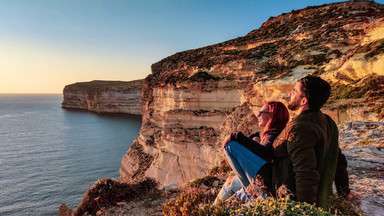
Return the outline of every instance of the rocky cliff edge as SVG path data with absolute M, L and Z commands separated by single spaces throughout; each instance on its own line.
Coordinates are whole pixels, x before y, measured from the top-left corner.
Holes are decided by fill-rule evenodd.
M 286 103 L 287 95 L 299 78 L 309 74 L 321 76 L 332 84 L 334 94 L 324 110 L 340 123 L 349 120 L 383 121 L 384 111 L 383 82 L 384 78 L 384 6 L 370 1 L 352 1 L 311 7 L 272 17 L 259 28 L 242 37 L 198 49 L 181 52 L 168 57 L 152 65 L 152 73 L 144 80 L 142 106 L 143 123 L 140 133 L 122 160 L 119 179 L 123 182 L 135 182 L 147 177 L 152 177 L 159 181 L 162 186 L 175 186 L 207 174 L 209 169 L 219 164 L 224 158 L 221 148 L 223 137 L 233 131 L 240 130 L 247 134 L 258 129 L 257 120 L 251 111 L 258 110 L 266 100 L 279 100 Z

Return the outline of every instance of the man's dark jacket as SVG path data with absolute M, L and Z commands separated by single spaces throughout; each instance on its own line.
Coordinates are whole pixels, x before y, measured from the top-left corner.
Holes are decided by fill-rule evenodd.
M 334 180 L 339 194 L 349 193 L 347 165 L 345 157 L 341 152 L 338 141 L 338 131 L 337 126 L 333 120 L 327 115 L 318 110 L 308 110 L 303 112 L 290 122 L 288 123 L 286 127 L 275 140 L 273 144 L 274 165 L 273 166 L 273 183 L 276 189 L 284 183 L 293 194 L 293 198 L 298 201 L 302 201 L 324 207 L 329 196 L 332 192 L 332 184 Z

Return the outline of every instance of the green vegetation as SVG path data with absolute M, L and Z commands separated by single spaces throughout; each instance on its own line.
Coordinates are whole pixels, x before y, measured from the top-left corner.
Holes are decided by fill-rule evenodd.
M 374 41 L 371 43 L 370 43 L 358 48 L 356 51 L 356 53 L 365 53 L 364 56 L 367 59 L 369 59 L 378 55 L 384 53 L 384 39 L 381 39 Z
M 206 185 L 207 186 L 211 186 L 214 181 L 219 179 L 216 176 L 208 175 L 206 176 L 205 176 L 201 178 L 196 179 L 190 182 L 189 185 L 191 187 L 197 187 L 201 185 L 202 184 Z
M 188 215 L 199 215 L 199 204 L 202 203 L 208 203 L 210 199 L 211 200 L 215 198 L 213 196 L 209 197 L 208 195 L 204 194 L 203 190 L 202 190 L 198 188 L 190 188 L 185 191 L 184 191 L 178 196 L 176 200 L 172 200 L 167 203 L 163 204 L 162 209 L 162 211 L 165 216 L 169 215 L 170 216 L 183 215 L 187 216 Z
M 372 141 L 366 138 L 365 139 L 359 140 L 358 144 L 359 142 L 359 145 L 365 146 L 369 145 Z
M 373 108 L 373 112 L 377 114 L 378 114 L 378 118 L 380 119 L 384 118 L 384 104 L 376 104 Z
M 333 215 L 348 215 L 352 216 L 365 215 L 365 213 L 361 210 L 360 205 L 361 207 L 361 202 L 359 198 L 355 198 L 349 199 L 334 195 L 333 194 L 328 201 L 328 212 L 333 213 Z
M 136 184 L 132 184 L 122 183 L 114 179 L 106 178 L 97 181 L 85 194 L 81 202 L 77 208 L 74 212 L 74 215 L 82 215 L 86 213 L 93 215 L 95 215 L 97 211 L 103 208 L 107 208 L 111 207 L 116 206 L 118 202 L 126 201 L 130 201 L 136 198 L 141 197 L 149 193 L 155 194 L 159 191 L 158 188 L 158 183 L 152 179 L 148 178 Z
M 363 105 L 362 102 L 368 108 L 361 113 L 365 114 L 371 112 L 377 114 L 378 119 L 384 119 L 384 103 L 382 95 L 384 94 L 384 76 L 373 74 L 365 77 L 350 84 L 335 86 L 333 88 L 331 96 L 329 101 L 332 102 L 339 99 L 363 99 L 361 100 L 357 100 L 345 101 L 338 105 L 338 110 L 345 110 L 354 107 Z
M 356 98 L 360 98 L 367 92 L 362 91 L 361 88 L 352 86 L 353 85 L 342 85 L 333 91 L 333 99 L 347 99 Z
M 283 189 L 279 190 L 284 192 L 278 192 L 278 197 L 275 198 L 271 197 L 265 198 L 267 199 L 256 198 L 246 203 L 242 203 L 235 199 L 230 199 L 226 201 L 222 201 L 215 205 L 212 204 L 217 194 L 214 188 L 203 189 L 199 186 L 204 183 L 206 187 L 212 184 L 211 181 L 217 178 L 211 175 L 209 175 L 202 178 L 194 180 L 185 188 L 183 190 L 176 199 L 170 201 L 162 205 L 162 213 L 166 216 L 200 216 L 213 215 L 218 216 L 241 215 L 311 215 L 325 216 L 332 215 L 362 215 L 363 213 L 358 206 L 361 204 L 355 200 L 349 200 L 336 196 L 330 197 L 327 209 L 320 208 L 309 204 L 290 200 L 287 192 Z
M 359 80 L 354 83 L 350 84 L 337 86 L 333 91 L 331 97 L 333 99 L 352 99 L 361 98 L 365 96 L 367 92 L 379 91 L 382 87 L 383 76 L 378 76 L 372 75 L 360 80 Z
M 164 78 L 165 82 L 165 83 L 169 83 L 173 84 L 179 82 L 183 82 L 187 80 L 188 80 L 188 74 L 186 72 L 180 71 L 182 72 L 175 72 L 168 75 L 166 75 L 165 80 Z
M 229 201 L 227 202 L 223 202 L 216 206 L 208 205 L 205 206 L 200 210 L 198 215 L 257 215 L 325 215 L 334 215 L 322 209 L 306 203 L 302 203 L 290 200 L 289 198 L 273 198 L 269 197 L 264 200 L 255 199 L 246 205 L 242 205 L 238 203 Z
M 216 81 L 220 79 L 219 77 L 215 77 L 215 76 L 209 74 L 208 72 L 204 71 L 199 71 L 193 75 L 189 78 L 190 81 L 195 82 L 202 82 L 210 80 L 214 80 Z
M 226 160 L 222 160 L 224 161 L 221 161 L 220 166 L 217 166 L 211 169 L 209 173 L 211 174 L 209 175 L 217 175 L 225 173 L 229 173 L 232 170 L 230 166 Z
M 245 204 L 239 202 L 235 200 L 231 199 L 227 201 L 222 201 L 216 205 L 212 205 L 212 203 L 208 196 L 201 190 L 197 188 L 193 188 L 186 191 L 182 192 L 176 200 L 173 200 L 163 205 L 162 210 L 164 215 L 168 216 L 185 215 L 213 215 L 218 216 L 241 215 L 302 215 L 316 215 L 320 216 L 341 215 L 363 215 L 362 211 L 356 207 L 356 202 L 337 197 L 335 196 L 330 199 L 331 203 L 329 209 L 327 210 L 305 203 L 294 201 L 284 197 L 276 198 L 269 197 L 265 200 L 259 199 L 255 199 Z
M 113 88 L 119 88 L 120 90 L 127 91 L 133 90 L 140 89 L 142 88 L 143 80 L 136 80 L 127 82 L 123 81 L 107 81 L 93 80 L 95 81 L 85 82 L 79 82 L 72 84 L 66 86 L 64 90 L 65 91 L 75 90 L 78 91 L 83 91 L 87 93 L 90 97 L 94 97 L 97 92 L 99 92 Z

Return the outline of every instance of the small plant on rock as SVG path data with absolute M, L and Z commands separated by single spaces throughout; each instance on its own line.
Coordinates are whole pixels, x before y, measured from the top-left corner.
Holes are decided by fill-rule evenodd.
M 365 139 L 359 140 L 359 145 L 365 146 L 369 145 L 372 141 L 366 138 Z

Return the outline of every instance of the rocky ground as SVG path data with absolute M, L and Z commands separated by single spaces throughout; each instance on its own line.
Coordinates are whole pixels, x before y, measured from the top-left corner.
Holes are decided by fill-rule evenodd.
M 362 210 L 368 215 L 384 215 L 384 122 L 358 122 L 354 121 L 352 122 L 346 122 L 340 125 L 340 144 L 345 155 L 346 155 L 348 162 L 348 168 L 350 176 L 350 182 L 352 190 L 360 194 L 362 198 Z
M 384 215 L 384 122 L 372 122 L 352 121 L 343 123 L 339 126 L 340 132 L 340 145 L 348 160 L 349 166 L 350 182 L 352 190 L 361 196 L 361 209 L 368 215 Z M 173 191 L 162 191 L 156 195 L 148 196 L 144 199 L 138 200 L 134 200 L 128 203 L 121 203 L 121 207 L 116 207 L 109 209 L 104 209 L 98 212 L 98 215 L 112 216 L 113 215 L 162 215 L 161 208 L 163 204 L 174 198 L 178 195 L 178 190 Z M 217 191 L 220 187 L 218 185 Z

